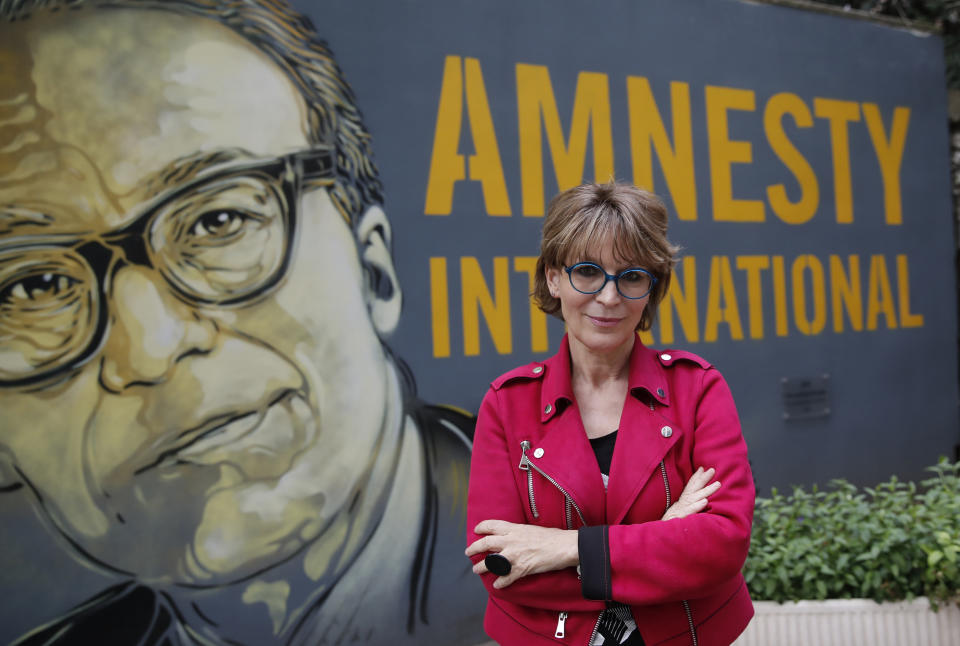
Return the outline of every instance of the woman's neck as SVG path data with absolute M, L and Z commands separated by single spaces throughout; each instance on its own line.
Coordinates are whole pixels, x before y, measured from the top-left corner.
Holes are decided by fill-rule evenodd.
M 569 342 L 571 365 L 571 377 L 574 383 L 580 383 L 594 387 L 601 386 L 612 381 L 626 380 L 629 374 L 629 362 L 634 343 L 637 343 L 635 334 L 631 343 L 627 343 L 605 352 L 598 352 L 591 350 L 575 339 L 571 337 Z

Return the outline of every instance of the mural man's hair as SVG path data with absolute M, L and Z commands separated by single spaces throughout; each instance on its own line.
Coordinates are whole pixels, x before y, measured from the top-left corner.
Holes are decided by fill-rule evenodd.
M 308 135 L 312 143 L 335 144 L 337 152 L 337 182 L 330 192 L 333 202 L 347 220 L 355 226 L 359 217 L 368 206 L 383 203 L 382 187 L 373 157 L 370 136 L 363 124 L 352 90 L 346 82 L 326 42 L 320 39 L 311 21 L 294 10 L 286 0 L 0 0 L 0 22 L 22 21 L 39 12 L 79 11 L 88 8 L 138 8 L 168 11 L 213 19 L 228 27 L 270 57 L 295 85 L 307 104 Z

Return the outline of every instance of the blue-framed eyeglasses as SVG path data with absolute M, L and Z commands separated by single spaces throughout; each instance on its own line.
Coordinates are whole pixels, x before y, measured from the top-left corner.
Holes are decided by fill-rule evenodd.
M 159 194 L 137 208 L 136 218 L 120 230 L 89 235 L 43 234 L 0 242 L 0 387 L 21 387 L 49 381 L 76 368 L 96 354 L 105 339 L 109 323 L 110 278 L 124 264 L 155 268 L 181 300 L 197 306 L 237 306 L 254 301 L 270 291 L 286 276 L 297 229 L 297 206 L 302 189 L 332 185 L 335 178 L 335 152 L 331 146 L 319 146 L 271 159 L 243 159 L 206 169 L 187 182 Z
M 564 267 L 564 271 L 568 274 L 571 286 L 577 291 L 584 294 L 595 294 L 601 291 L 609 281 L 613 281 L 619 294 L 625 298 L 634 300 L 643 298 L 648 295 L 658 280 L 647 270 L 640 268 L 629 268 L 615 275 L 608 274 L 597 264 L 590 262 L 580 262 L 568 267 Z

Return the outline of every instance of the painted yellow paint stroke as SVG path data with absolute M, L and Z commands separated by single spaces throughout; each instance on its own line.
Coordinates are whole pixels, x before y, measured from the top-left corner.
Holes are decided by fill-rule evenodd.
M 287 612 L 287 603 L 290 592 L 290 584 L 284 581 L 273 582 L 255 581 L 248 585 L 242 596 L 243 602 L 249 605 L 262 603 L 266 605 L 273 627 L 274 634 L 278 634 L 282 628 Z

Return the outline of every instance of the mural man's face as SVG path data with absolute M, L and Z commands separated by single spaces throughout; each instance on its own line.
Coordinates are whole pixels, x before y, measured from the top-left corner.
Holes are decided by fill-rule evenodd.
M 388 302 L 365 287 L 364 264 L 395 280 L 387 245 L 388 225 L 377 207 L 362 217 L 356 238 L 322 187 L 297 188 L 300 163 L 275 160 L 308 149 L 303 99 L 275 63 L 217 22 L 162 12 L 102 10 L 56 18 L 40 17 L 0 29 L 9 74 L 0 81 L 0 233 L 0 378 L 0 481 L 16 477 L 32 489 L 56 528 L 93 560 L 143 577 L 213 585 L 247 576 L 310 546 L 308 574 L 320 580 L 344 563 L 392 468 L 390 431 L 399 420 L 398 386 L 378 336 L 396 323 L 398 293 Z

